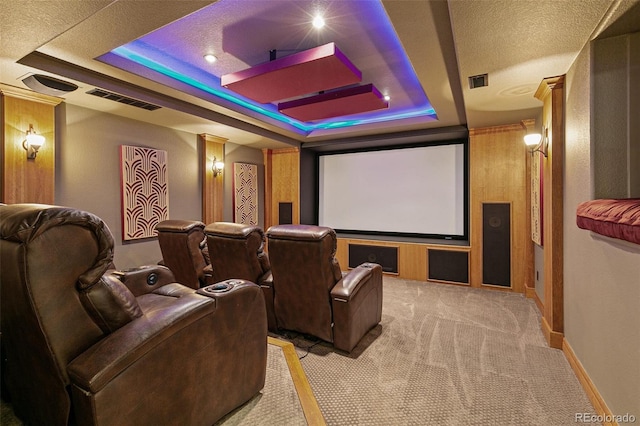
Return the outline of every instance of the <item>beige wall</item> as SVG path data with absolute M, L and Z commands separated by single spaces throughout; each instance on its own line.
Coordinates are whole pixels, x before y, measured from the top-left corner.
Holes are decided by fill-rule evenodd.
M 167 151 L 169 179 L 169 218 L 175 219 L 202 220 L 202 185 L 199 156 L 198 134 L 192 134 L 71 105 L 61 104 L 56 109 L 56 181 L 55 204 L 86 210 L 101 217 L 111 230 L 115 241 L 115 263 L 118 268 L 127 268 L 156 263 L 161 259 L 161 253 L 156 239 L 122 243 L 121 219 L 119 153 L 119 145 L 130 145 L 143 146 Z M 232 198 L 233 162 L 258 163 L 259 173 L 263 172 L 262 151 L 235 144 L 230 141 L 225 144 L 225 171 L 223 175 L 225 190 L 223 203 L 225 211 L 225 220 L 232 220 Z M 259 184 L 259 200 L 261 206 L 264 202 L 263 180 Z M 259 218 L 263 222 L 263 213 Z
M 156 239 L 122 243 L 119 162 L 119 146 L 124 144 L 150 147 L 167 151 L 169 179 L 169 218 L 201 220 L 201 188 L 197 147 L 197 135 L 182 132 L 76 106 L 62 104 L 57 107 L 56 116 L 59 133 L 57 140 L 55 203 L 89 211 L 103 219 L 112 232 L 115 242 L 115 262 L 117 267 L 126 268 L 155 263 L 161 259 L 160 250 Z
M 597 133 L 591 124 L 593 116 L 610 107 L 609 102 L 615 102 L 616 98 L 606 97 L 607 103 L 596 101 L 591 110 L 590 46 L 586 46 L 582 51 L 567 74 L 566 87 L 566 139 L 564 192 L 564 307 L 565 337 L 600 394 L 613 414 L 631 413 L 640 418 L 640 246 L 597 236 L 576 226 L 575 212 L 578 203 L 594 198 L 595 188 L 593 164 L 608 161 L 601 157 L 602 153 L 593 149 L 594 144 L 604 143 L 591 135 Z M 607 137 L 624 137 L 627 128 L 611 127 Z

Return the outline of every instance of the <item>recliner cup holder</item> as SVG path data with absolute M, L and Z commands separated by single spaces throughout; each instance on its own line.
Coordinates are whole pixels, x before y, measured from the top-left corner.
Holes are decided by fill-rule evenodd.
M 234 288 L 235 285 L 243 283 L 242 281 L 234 280 L 227 280 L 229 281 L 222 282 L 215 284 L 202 288 L 203 291 L 207 293 L 215 294 L 227 292 Z

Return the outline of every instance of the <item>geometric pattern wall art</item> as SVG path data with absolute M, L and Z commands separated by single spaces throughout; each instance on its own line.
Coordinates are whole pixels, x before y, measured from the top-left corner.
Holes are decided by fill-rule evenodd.
M 168 219 L 169 204 L 168 191 L 167 158 L 166 151 L 134 146 L 121 145 L 120 150 L 122 221 L 122 237 L 124 241 L 155 237 L 155 226 L 160 222 Z
M 537 152 L 531 156 L 531 186 L 530 190 L 531 198 L 531 237 L 533 242 L 539 246 L 543 246 L 543 218 L 544 210 L 543 199 L 544 163 L 543 158 L 541 153 Z
M 258 225 L 258 170 L 257 165 L 242 163 L 233 163 L 233 169 L 234 173 L 233 178 L 233 194 L 234 216 L 234 222 L 251 225 Z

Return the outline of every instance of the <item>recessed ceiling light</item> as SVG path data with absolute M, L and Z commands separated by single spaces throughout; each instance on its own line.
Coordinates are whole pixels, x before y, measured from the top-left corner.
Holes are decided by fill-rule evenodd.
M 204 55 L 204 58 L 207 62 L 212 63 L 216 62 L 217 58 L 216 56 L 210 53 Z
M 384 98 L 385 101 L 389 101 L 390 100 L 390 96 L 389 95 L 385 95 Z
M 312 23 L 315 28 L 322 28 L 325 24 L 325 22 L 322 16 L 318 15 L 316 15 L 313 20 Z

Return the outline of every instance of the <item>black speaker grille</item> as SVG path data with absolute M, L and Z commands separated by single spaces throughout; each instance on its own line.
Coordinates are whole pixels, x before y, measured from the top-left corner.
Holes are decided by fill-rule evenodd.
M 510 203 L 485 203 L 483 206 L 483 253 L 482 257 L 483 261 L 483 284 L 488 284 L 509 287 L 511 286 L 511 274 L 510 207 Z
M 469 284 L 469 271 L 468 252 L 464 251 L 438 250 L 436 249 L 428 249 L 428 278 L 431 280 L 438 280 L 465 284 Z
M 398 251 L 397 247 L 379 246 L 353 244 L 349 244 L 349 267 L 354 268 L 365 262 L 370 262 L 380 264 L 384 272 L 394 273 L 398 273 Z
M 278 206 L 278 224 L 293 224 L 292 218 L 293 220 L 292 213 L 292 202 L 280 202 Z

